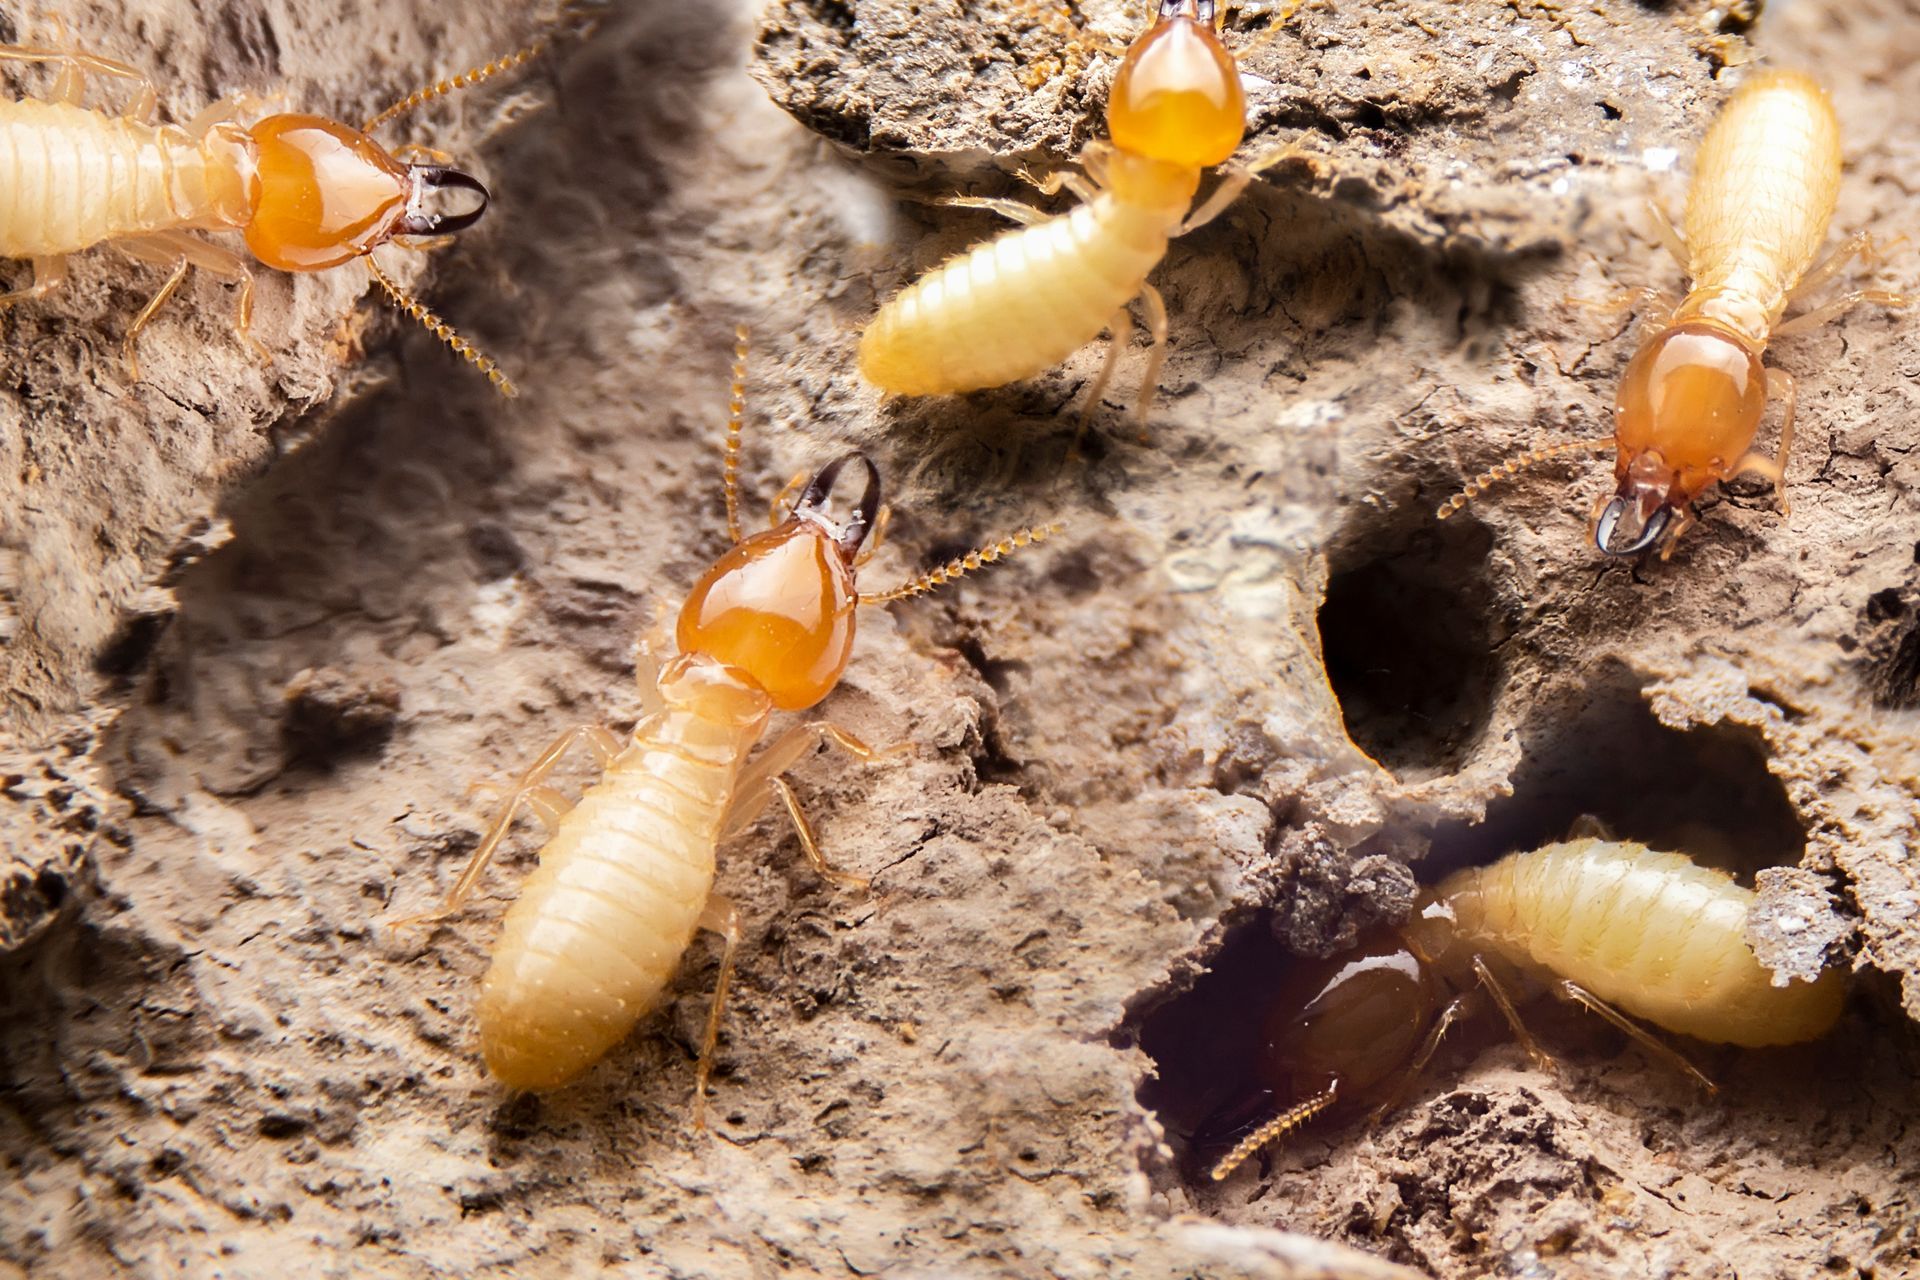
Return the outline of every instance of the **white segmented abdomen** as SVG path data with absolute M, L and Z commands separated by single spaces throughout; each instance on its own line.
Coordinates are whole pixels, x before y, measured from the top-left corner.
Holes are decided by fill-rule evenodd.
M 1048 370 L 1096 336 L 1136 294 L 1164 255 L 1181 211 L 1139 207 L 1103 194 L 1061 216 L 1030 226 L 1013 229 L 950 260 L 891 299 L 870 324 L 860 344 L 859 365 L 865 380 L 891 394 L 949 394 L 1002 385 Z
M 1640 844 L 1583 839 L 1512 855 L 1491 866 L 1455 873 L 1438 886 L 1434 895 L 1453 907 L 1460 935 L 1525 970 L 1542 970 L 1580 985 L 1617 1007 L 1666 1028 L 1705 1040 L 1751 1046 L 1794 1043 L 1820 1036 L 1837 1018 L 1844 995 L 1844 972 L 1831 968 L 1816 982 L 1776 986 L 1744 940 L 1754 895 L 1722 872 L 1698 866 L 1682 854 L 1652 852 Z
M 168 229 L 208 226 L 210 160 L 201 146 L 177 129 L 149 126 L 67 104 L 29 101 L 0 102 L 0 256 L 20 258 L 69 254 L 117 238 Z
M 738 770 L 757 734 L 673 710 L 651 717 L 636 728 L 632 745 L 566 816 L 540 854 L 540 862 L 507 915 L 481 994 L 478 1017 L 484 1055 L 493 1074 L 512 1088 L 543 1089 L 563 1085 L 590 1067 L 649 1011 L 675 971 L 708 899 L 715 872 L 715 847 Z
M 1824 89 L 1803 73 L 1775 69 L 1754 75 L 1729 99 L 1700 147 L 1687 200 L 1685 228 L 1695 295 L 1729 295 L 1729 316 L 1744 330 L 1776 322 L 1788 293 L 1812 263 L 1827 234 L 1836 204 L 1842 169 L 1839 123 Z M 1765 318 L 1757 322 L 1739 313 L 1743 302 Z M 1748 335 L 1764 342 L 1764 331 Z M 1699 308 L 1712 315 L 1710 303 Z

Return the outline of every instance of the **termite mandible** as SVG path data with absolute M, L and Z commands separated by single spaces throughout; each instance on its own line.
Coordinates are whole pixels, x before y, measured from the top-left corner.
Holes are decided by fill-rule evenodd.
M 1762 363 L 1771 340 L 1815 329 L 1862 302 L 1901 307 L 1910 299 L 1885 290 L 1859 289 L 1782 322 L 1786 309 L 1832 279 L 1853 256 L 1873 254 L 1870 234 L 1852 236 L 1819 267 L 1810 270 L 1835 211 L 1841 174 L 1840 128 L 1827 94 L 1813 79 L 1799 72 L 1768 69 L 1748 79 L 1724 105 L 1698 151 L 1685 211 L 1684 240 L 1655 208 L 1663 239 L 1692 280 L 1692 290 L 1664 317 L 1627 366 L 1616 394 L 1613 437 L 1537 447 L 1479 475 L 1438 509 L 1444 520 L 1494 483 L 1542 460 L 1570 452 L 1616 450 L 1615 493 L 1594 503 L 1591 534 L 1600 552 L 1627 557 L 1658 547 L 1663 560 L 1695 518 L 1691 503 L 1714 482 L 1754 473 L 1772 482 L 1784 514 L 1789 504 L 1783 480 L 1794 434 L 1796 386 L 1790 374 Z M 1780 444 L 1773 458 L 1754 451 L 1753 442 L 1770 398 L 1783 403 Z M 1616 546 L 1615 536 L 1627 516 L 1627 539 Z
M 1133 330 L 1126 307 L 1136 296 L 1144 301 L 1153 343 L 1133 413 L 1144 424 L 1164 356 L 1169 324 L 1164 300 L 1146 278 L 1166 254 L 1169 241 L 1217 218 L 1261 171 L 1296 153 L 1293 147 L 1276 149 L 1246 167 L 1227 167 L 1218 189 L 1189 215 L 1204 169 L 1226 163 L 1244 139 L 1247 110 L 1235 60 L 1215 33 L 1215 0 L 1172 0 L 1160 0 L 1157 19 L 1129 48 L 1112 85 L 1107 112 L 1110 141 L 1089 143 L 1079 156 L 1086 175 L 1062 172 L 1035 184 L 1048 196 L 1066 188 L 1082 203 L 1058 217 L 1013 200 L 957 196 L 943 203 L 989 210 L 1023 224 L 950 260 L 890 299 L 869 324 L 859 345 L 859 368 L 866 381 L 888 394 L 944 395 L 1003 385 L 1045 371 L 1110 327 L 1110 349 L 1082 409 L 1083 424 L 1098 403 Z
M 1211 1167 L 1210 1178 L 1219 1182 L 1258 1150 L 1325 1112 L 1372 1104 L 1375 1118 L 1389 1110 L 1428 1063 L 1446 1032 L 1484 998 L 1491 999 L 1536 1064 L 1551 1063 L 1520 1020 L 1516 997 L 1539 987 L 1593 1011 L 1712 1091 L 1708 1077 L 1631 1018 L 1706 1041 L 1758 1048 L 1802 1042 L 1824 1034 L 1840 1015 L 1846 988 L 1845 970 L 1831 966 L 1815 981 L 1777 985 L 1744 940 L 1754 894 L 1723 872 L 1696 865 L 1683 854 L 1654 852 L 1637 843 L 1580 838 L 1509 856 L 1487 867 L 1461 870 L 1423 893 L 1405 924 L 1378 927 L 1350 952 L 1299 967 L 1267 1006 L 1261 1073 L 1283 1110 L 1245 1136 Z
M 246 127 L 237 122 L 251 99 L 239 93 L 209 105 L 183 126 L 156 124 L 157 92 L 144 74 L 124 63 L 91 54 L 25 46 L 0 46 L 0 60 L 60 67 L 50 98 L 0 101 L 0 257 L 32 260 L 34 283 L 0 296 L 0 306 L 41 298 L 65 283 L 67 256 L 105 243 L 138 261 L 168 267 L 172 273 L 131 323 L 123 344 L 130 377 L 139 380 L 136 339 L 195 266 L 238 284 L 235 329 L 240 339 L 264 361 L 270 356 L 251 335 L 254 281 L 245 256 L 193 233 L 240 232 L 251 257 L 269 268 L 292 272 L 320 271 L 360 258 L 387 298 L 484 374 L 501 393 L 512 397 L 516 389 L 499 367 L 392 280 L 371 255 L 377 246 L 457 233 L 480 220 L 492 198 L 482 182 L 436 157 L 411 164 L 373 140 L 372 131 L 425 103 L 522 65 L 544 49 L 544 41 L 410 94 L 357 129 L 315 114 L 271 114 Z M 83 105 L 88 74 L 128 82 L 132 95 L 121 115 Z M 429 207 L 436 192 L 466 192 L 479 202 L 465 211 L 444 214 Z
M 723 474 L 731 547 L 695 584 L 677 618 L 675 653 L 662 665 L 644 642 L 636 661 L 644 714 L 626 740 L 601 726 L 563 732 L 524 772 L 439 911 L 398 923 L 437 920 L 462 908 L 524 805 L 551 828 L 538 864 L 508 912 L 483 985 L 477 1012 L 483 1056 L 493 1076 L 511 1089 L 546 1090 L 569 1084 L 605 1055 L 656 1004 L 697 928 L 720 932 L 725 946 L 696 1070 L 694 1120 L 703 1127 L 706 1085 L 741 930 L 735 906 L 712 892 L 718 846 L 748 828 L 775 795 L 783 802 L 811 867 L 834 884 L 864 889 L 866 878 L 829 866 L 783 773 L 821 743 L 832 742 L 864 761 L 883 755 L 826 719 L 795 725 L 749 762 L 774 712 L 810 709 L 832 692 L 851 656 L 857 608 L 920 595 L 1058 532 L 1060 523 L 1022 530 L 892 589 L 873 594 L 858 592 L 855 575 L 877 548 L 887 522 L 877 467 L 862 453 L 845 453 L 808 479 L 803 472 L 774 501 L 768 531 L 742 536 L 735 478 L 745 404 L 747 334 L 742 328 L 735 351 Z M 545 780 L 576 745 L 587 745 L 602 766 L 601 778 L 571 805 Z M 840 477 L 863 471 L 865 486 L 845 520 L 825 509 Z

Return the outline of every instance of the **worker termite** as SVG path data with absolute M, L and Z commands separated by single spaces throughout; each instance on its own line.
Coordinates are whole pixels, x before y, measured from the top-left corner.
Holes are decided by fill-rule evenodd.
M 1037 185 L 1049 196 L 1066 187 L 1082 202 L 1068 213 L 1054 217 L 1012 199 L 954 198 L 945 203 L 994 211 L 1023 224 L 956 257 L 891 298 L 868 326 L 859 346 L 859 368 L 865 380 L 888 394 L 945 395 L 1001 385 L 1043 372 L 1110 327 L 1112 344 L 1083 409 L 1083 422 L 1100 399 L 1132 331 L 1126 306 L 1137 296 L 1144 301 L 1153 343 L 1135 407 L 1136 421 L 1144 421 L 1164 354 L 1168 325 L 1165 302 L 1146 278 L 1165 255 L 1170 239 L 1211 222 L 1233 202 L 1257 173 L 1287 157 L 1291 148 L 1270 153 L 1247 168 L 1229 168 L 1216 192 L 1188 215 L 1204 169 L 1225 163 L 1240 145 L 1246 126 L 1245 100 L 1235 61 L 1214 30 L 1215 0 L 1160 0 L 1157 20 L 1130 47 L 1113 82 L 1106 114 L 1110 141 L 1089 143 L 1080 156 L 1085 175 L 1062 172 Z
M 1841 173 L 1840 126 L 1825 91 L 1805 74 L 1773 69 L 1751 77 L 1725 104 L 1700 147 L 1686 203 L 1684 240 L 1660 217 L 1662 236 L 1693 282 L 1690 293 L 1658 323 L 1628 365 L 1616 395 L 1613 438 L 1569 442 L 1532 450 L 1478 476 L 1438 510 L 1443 520 L 1495 482 L 1541 460 L 1570 452 L 1616 450 L 1616 492 L 1593 507 L 1592 534 L 1599 551 L 1613 556 L 1635 555 L 1660 545 L 1663 560 L 1695 518 L 1691 504 L 1710 484 L 1751 473 L 1773 483 L 1783 512 L 1788 508 L 1783 476 L 1793 440 L 1796 388 L 1791 374 L 1762 364 L 1769 341 L 1819 327 L 1861 302 L 1901 307 L 1909 299 L 1883 290 L 1855 290 L 1782 323 L 1786 309 L 1832 279 L 1852 256 L 1872 254 L 1871 237 L 1863 233 L 1847 241 L 1820 266 L 1809 271 L 1834 215 Z M 1770 459 L 1751 447 L 1770 398 L 1783 403 L 1779 449 Z M 1628 514 L 1627 541 L 1616 547 L 1614 537 Z
M 1698 866 L 1683 854 L 1653 852 L 1639 844 L 1584 837 L 1509 856 L 1487 867 L 1459 871 L 1423 893 L 1405 924 L 1377 928 L 1353 951 L 1298 968 L 1267 1003 L 1259 1074 L 1284 1110 L 1246 1135 L 1211 1167 L 1211 1179 L 1221 1181 L 1252 1154 L 1322 1113 L 1372 1104 L 1375 1118 L 1388 1111 L 1433 1055 L 1445 1033 L 1483 998 L 1490 998 L 1535 1062 L 1550 1063 L 1521 1022 L 1515 998 L 1541 986 L 1594 1012 L 1710 1089 L 1714 1086 L 1693 1065 L 1626 1015 L 1706 1041 L 1752 1047 L 1798 1043 L 1823 1035 L 1840 1016 L 1846 974 L 1831 967 L 1816 981 L 1777 985 L 1743 938 L 1754 895 L 1722 872 Z
M 519 66 L 538 54 L 545 41 L 410 94 L 357 129 L 318 115 L 270 114 L 243 128 L 237 121 L 250 99 L 237 94 L 208 106 L 182 127 L 154 123 L 158 99 L 154 86 L 134 67 L 95 55 L 24 46 L 0 46 L 0 60 L 60 67 L 50 98 L 0 102 L 0 256 L 33 260 L 33 284 L 0 296 L 0 306 L 43 297 L 66 281 L 66 256 L 108 243 L 135 260 L 170 267 L 171 273 L 129 327 L 124 344 L 130 375 L 138 379 L 138 335 L 196 266 L 239 284 L 235 326 L 240 339 L 265 360 L 267 353 L 252 337 L 253 273 L 243 255 L 191 233 L 240 232 L 252 257 L 267 267 L 290 272 L 322 271 L 359 257 L 385 295 L 511 396 L 516 390 L 500 369 L 389 277 L 371 255 L 388 241 L 405 246 L 466 229 L 482 218 L 491 195 L 478 179 L 439 160 L 407 163 L 375 142 L 370 133 L 424 103 Z M 132 96 L 121 115 L 83 105 L 88 74 L 126 81 Z M 430 208 L 435 192 L 466 192 L 479 202 L 463 212 L 443 213 Z
M 705 1086 L 740 932 L 734 906 L 712 892 L 718 846 L 751 824 L 774 795 L 784 803 L 812 868 L 835 884 L 865 887 L 865 879 L 828 866 L 784 774 L 809 750 L 830 741 L 866 761 L 882 755 L 825 719 L 795 725 L 749 762 L 773 712 L 810 709 L 832 691 L 850 661 L 857 607 L 917 596 L 1058 532 L 1058 523 L 1020 531 L 889 591 L 861 594 L 855 578 L 887 524 L 877 468 L 864 454 L 848 453 L 829 463 L 800 488 L 804 472 L 774 502 L 769 531 L 741 536 L 735 481 L 744 404 L 746 336 L 741 330 L 734 367 L 723 482 L 732 547 L 698 580 L 677 617 L 677 652 L 662 667 L 643 643 L 638 662 L 644 714 L 625 742 L 601 726 L 562 733 L 525 771 L 439 911 L 415 920 L 437 920 L 464 905 L 523 805 L 552 831 L 535 869 L 508 913 L 478 1000 L 482 1052 L 492 1075 L 513 1089 L 550 1089 L 567 1084 L 593 1065 L 655 1005 L 698 927 L 720 932 L 726 943 L 696 1072 L 695 1123 L 704 1123 Z M 572 806 L 545 782 L 564 755 L 584 743 L 603 769 L 600 779 Z M 825 509 L 840 477 L 854 468 L 865 473 L 865 487 L 844 521 Z

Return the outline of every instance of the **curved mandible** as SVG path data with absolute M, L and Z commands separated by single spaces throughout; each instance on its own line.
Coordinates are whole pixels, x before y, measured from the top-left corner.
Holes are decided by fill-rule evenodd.
M 1625 547 L 1616 548 L 1610 544 L 1620 518 L 1626 508 L 1628 500 L 1624 495 L 1616 495 L 1607 505 L 1596 522 L 1594 530 L 1595 544 L 1603 554 L 1616 557 L 1625 557 L 1643 553 L 1657 544 L 1672 522 L 1674 511 L 1669 504 L 1664 503 L 1658 507 L 1642 526 L 1638 537 Z
M 793 517 L 809 520 L 822 526 L 845 559 L 851 562 L 875 523 L 881 502 L 881 477 L 875 464 L 863 453 L 855 451 L 843 455 L 829 463 L 815 475 L 793 508 Z M 835 521 L 826 516 L 823 509 L 844 467 L 851 462 L 857 462 L 866 469 L 867 484 L 846 522 Z
M 457 233 L 475 225 L 485 213 L 491 204 L 491 192 L 482 182 L 463 171 L 444 165 L 411 165 L 408 170 L 414 185 L 408 209 L 396 227 L 401 235 L 426 236 Z M 422 197 L 429 192 L 448 189 L 463 190 L 480 196 L 479 206 L 463 213 L 445 214 L 425 211 L 419 207 Z

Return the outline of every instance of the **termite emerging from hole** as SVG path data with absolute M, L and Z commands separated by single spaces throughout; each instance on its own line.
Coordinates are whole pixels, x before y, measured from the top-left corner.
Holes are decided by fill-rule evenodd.
M 1723 872 L 1698 866 L 1683 854 L 1654 852 L 1637 843 L 1581 838 L 1509 856 L 1489 866 L 1462 870 L 1422 893 L 1406 923 L 1376 928 L 1348 953 L 1297 966 L 1265 1005 L 1258 1074 L 1281 1108 L 1211 1166 L 1211 1180 L 1222 1181 L 1254 1153 L 1321 1114 L 1370 1107 L 1375 1120 L 1392 1108 L 1430 1060 L 1448 1030 L 1483 1003 L 1493 1003 L 1536 1064 L 1551 1065 L 1520 1019 L 1518 1004 L 1541 989 L 1591 1010 L 1710 1090 L 1715 1087 L 1695 1066 L 1632 1019 L 1705 1041 L 1759 1048 L 1817 1039 L 1836 1022 L 1845 998 L 1846 972 L 1830 967 L 1815 981 L 1778 984 L 1744 941 L 1754 895 Z
M 859 346 L 859 369 L 868 383 L 892 395 L 946 395 L 1002 385 L 1043 373 L 1110 327 L 1110 349 L 1082 410 L 1084 424 L 1105 391 L 1133 329 L 1127 307 L 1136 296 L 1144 302 L 1153 343 L 1134 408 L 1136 423 L 1144 423 L 1164 356 L 1169 324 L 1164 300 L 1146 278 L 1165 256 L 1171 238 L 1190 232 L 1220 216 L 1260 171 L 1293 154 L 1293 148 L 1276 149 L 1247 168 L 1229 168 L 1214 194 L 1189 214 L 1204 169 L 1226 163 L 1245 137 L 1246 105 L 1235 60 L 1216 34 L 1214 0 L 1161 0 L 1156 21 L 1128 48 L 1111 90 L 1106 116 L 1110 140 L 1090 142 L 1079 156 L 1085 175 L 1063 171 L 1036 185 L 1047 196 L 1066 188 L 1082 203 L 1058 217 L 1013 200 L 962 197 L 944 203 L 989 210 L 1022 224 L 931 271 L 885 304 L 867 328 Z M 1293 6 L 1289 3 L 1273 18 L 1276 29 Z
M 1684 241 L 1655 209 L 1663 239 L 1693 283 L 1690 293 L 1662 318 L 1628 365 L 1616 394 L 1613 437 L 1538 447 L 1478 476 L 1437 512 L 1444 520 L 1493 483 L 1539 461 L 1570 452 L 1616 449 L 1615 493 L 1595 504 L 1591 535 L 1603 554 L 1628 557 L 1659 547 L 1663 560 L 1695 518 L 1691 503 L 1713 483 L 1753 473 L 1771 481 L 1786 512 L 1785 470 L 1793 441 L 1796 389 L 1793 377 L 1762 362 L 1769 342 L 1822 326 L 1861 302 L 1903 307 L 1909 299 L 1885 290 L 1858 289 L 1783 322 L 1786 309 L 1826 284 L 1856 255 L 1872 258 L 1871 236 L 1857 234 L 1811 271 L 1835 210 L 1841 174 L 1840 125 L 1824 90 L 1804 73 L 1770 69 L 1753 76 L 1730 97 L 1699 148 L 1686 204 Z M 1752 447 L 1770 399 L 1782 403 L 1780 444 L 1771 458 Z
M 749 761 L 774 712 L 812 708 L 834 690 L 852 654 L 857 607 L 917 596 L 1058 532 L 1058 523 L 1021 531 L 886 592 L 860 593 L 855 579 L 886 528 L 877 469 L 862 453 L 844 454 L 808 480 L 803 472 L 774 501 L 769 531 L 742 536 L 735 483 L 744 403 L 747 333 L 738 334 L 724 469 L 726 508 L 733 545 L 696 583 L 677 618 L 677 651 L 661 666 L 648 643 L 639 648 L 638 673 L 644 715 L 625 740 L 603 727 L 579 727 L 562 734 L 525 771 L 439 911 L 415 920 L 436 920 L 463 907 L 523 806 L 551 829 L 538 863 L 505 919 L 479 999 L 478 1020 L 483 1056 L 493 1076 L 512 1089 L 550 1090 L 575 1080 L 610 1050 L 656 1005 L 698 927 L 721 933 L 725 948 L 695 1075 L 695 1122 L 703 1126 L 706 1082 L 741 930 L 735 906 L 713 891 L 717 847 L 752 824 L 773 796 L 783 802 L 812 868 L 838 886 L 865 889 L 866 878 L 829 867 L 784 773 L 826 741 L 866 761 L 883 755 L 825 719 L 795 725 Z M 546 785 L 554 768 L 576 746 L 587 745 L 601 765 L 601 778 L 573 803 Z M 844 519 L 829 514 L 828 502 L 843 475 L 862 473 L 864 488 Z
M 314 114 L 269 114 L 245 127 L 237 121 L 251 101 L 246 94 L 230 96 L 205 108 L 182 127 L 154 123 L 159 95 L 134 67 L 95 55 L 24 46 L 0 46 L 0 60 L 60 67 L 49 98 L 0 101 L 0 256 L 33 261 L 33 284 L 0 296 L 0 306 L 41 298 L 65 283 L 67 256 L 108 244 L 136 261 L 168 267 L 171 273 L 130 325 L 123 345 L 131 378 L 138 381 L 137 339 L 195 266 L 238 285 L 235 325 L 239 338 L 264 361 L 269 355 L 251 335 L 254 281 L 247 258 L 196 233 L 239 232 L 252 259 L 270 268 L 292 272 L 319 272 L 359 258 L 388 298 L 511 396 L 516 389 L 500 368 L 392 280 L 371 255 L 386 242 L 410 247 L 469 228 L 483 216 L 491 197 L 483 183 L 430 152 L 425 162 L 408 162 L 373 139 L 372 132 L 422 104 L 520 66 L 545 47 L 543 42 L 410 94 L 359 129 Z M 118 115 L 84 105 L 89 74 L 127 83 L 129 102 Z M 444 190 L 462 193 L 478 203 L 458 212 L 437 211 L 435 197 Z

